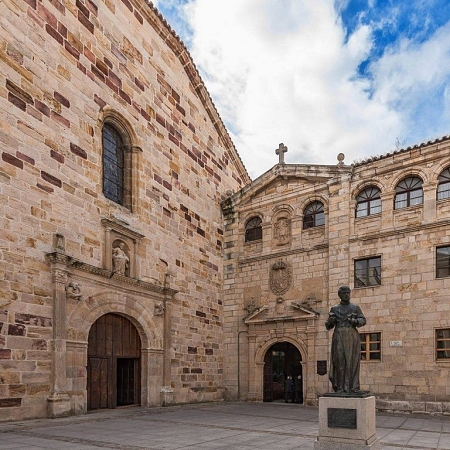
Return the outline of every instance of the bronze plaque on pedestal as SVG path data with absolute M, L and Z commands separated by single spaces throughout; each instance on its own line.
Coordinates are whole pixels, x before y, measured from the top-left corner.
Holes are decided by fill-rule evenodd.
M 340 428 L 357 429 L 357 409 L 335 408 L 327 408 L 328 418 L 328 428 Z

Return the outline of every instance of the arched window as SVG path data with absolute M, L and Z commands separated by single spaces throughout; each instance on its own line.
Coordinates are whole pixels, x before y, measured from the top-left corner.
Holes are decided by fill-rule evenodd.
M 423 194 L 422 185 L 423 183 L 421 179 L 417 177 L 407 177 L 401 181 L 396 187 L 395 204 L 394 203 L 395 209 L 399 209 L 423 203 Z
M 126 152 L 126 146 L 122 135 L 115 127 L 108 123 L 103 125 L 102 135 L 103 157 L 103 194 L 109 199 L 117 203 L 131 208 L 131 165 L 130 152 Z
M 314 201 L 307 206 L 304 211 L 303 220 L 303 229 L 306 229 L 319 226 L 324 225 L 325 221 L 324 206 L 322 202 L 318 201 Z
M 245 242 L 249 242 L 262 239 L 262 219 L 259 217 L 253 217 L 248 220 L 245 227 Z
M 361 191 L 356 198 L 357 203 L 356 208 L 356 217 L 363 217 L 382 212 L 381 211 L 381 206 L 380 189 L 374 186 L 370 186 Z
M 446 199 L 446 198 L 450 198 L 450 168 L 446 168 L 439 176 L 438 181 L 439 182 L 437 190 L 437 200 Z

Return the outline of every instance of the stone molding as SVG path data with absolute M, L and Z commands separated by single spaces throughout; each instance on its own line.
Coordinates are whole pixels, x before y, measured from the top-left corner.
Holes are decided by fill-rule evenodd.
M 252 257 L 244 258 L 240 258 L 238 262 L 241 267 L 245 265 L 260 261 L 272 259 L 278 259 L 287 256 L 318 250 L 328 249 L 329 245 L 328 242 L 326 242 L 310 247 L 299 247 L 292 249 L 282 251 L 274 252 L 268 254 L 260 255 Z
M 162 286 L 146 282 L 141 280 L 116 273 L 111 270 L 103 269 L 99 267 L 88 264 L 67 255 L 58 252 L 46 253 L 47 260 L 52 264 L 61 263 L 65 264 L 68 269 L 72 268 L 104 278 L 105 280 L 110 279 L 118 281 L 141 288 L 148 291 L 156 292 L 162 294 L 166 294 L 173 297 L 178 291 L 165 286 Z

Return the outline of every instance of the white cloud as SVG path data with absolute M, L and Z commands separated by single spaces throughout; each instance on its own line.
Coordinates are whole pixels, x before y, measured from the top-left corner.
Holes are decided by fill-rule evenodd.
M 332 0 L 189 0 L 185 9 L 192 35 L 190 50 L 218 110 L 228 127 L 238 150 L 252 178 L 258 176 L 278 162 L 274 152 L 281 141 L 289 147 L 286 163 L 306 163 L 335 164 L 337 153 L 345 153 L 347 163 L 366 156 L 381 154 L 392 149 L 397 137 L 401 140 L 411 134 L 413 115 L 411 109 L 425 101 L 424 95 L 433 96 L 437 88 L 448 82 L 450 66 L 448 50 L 450 46 L 450 31 L 444 28 L 430 40 L 420 45 L 413 45 L 406 41 L 370 66 L 373 76 L 372 83 L 357 76 L 358 65 L 368 57 L 372 44 L 372 29 L 368 26 L 360 26 L 345 43 L 345 34 Z M 441 103 L 448 108 L 450 100 L 447 88 L 442 95 Z M 428 131 L 441 129 L 429 125 Z M 448 111 L 442 115 L 448 119 Z
M 365 92 L 366 83 L 355 78 L 357 66 L 370 49 L 370 30 L 366 27 L 360 28 L 345 45 L 344 34 L 331 1 L 318 0 L 314 2 L 267 0 L 198 0 L 190 4 L 190 23 L 193 30 L 192 51 L 194 59 L 204 72 L 207 85 L 219 111 L 231 129 L 234 141 L 247 168 L 253 177 L 261 174 L 278 161 L 274 151 L 282 141 L 290 148 L 285 160 L 289 163 L 315 163 L 336 164 L 336 154 L 344 152 L 348 162 L 360 156 L 360 149 L 369 142 L 373 143 L 369 153 L 373 153 L 377 133 L 372 122 L 379 122 L 378 128 L 390 130 L 393 137 L 398 124 L 397 113 L 391 113 L 377 102 L 369 101 Z M 366 130 L 368 121 L 371 125 L 370 130 Z

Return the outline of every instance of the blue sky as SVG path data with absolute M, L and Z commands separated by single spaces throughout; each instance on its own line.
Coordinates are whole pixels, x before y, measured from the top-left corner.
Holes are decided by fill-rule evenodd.
M 156 0 L 155 5 L 186 44 L 250 174 L 254 179 L 277 163 L 275 150 L 282 141 L 289 149 L 285 159 L 287 163 L 336 164 L 336 154 L 343 152 L 348 163 L 439 137 L 450 133 L 450 4 L 445 0 Z

